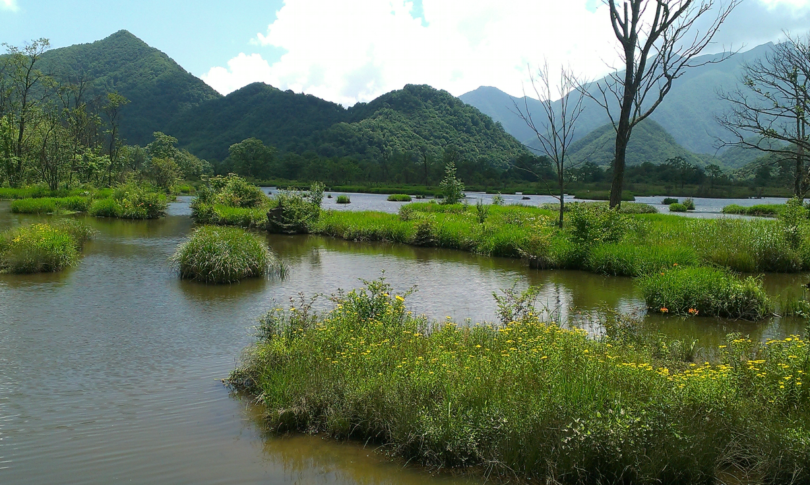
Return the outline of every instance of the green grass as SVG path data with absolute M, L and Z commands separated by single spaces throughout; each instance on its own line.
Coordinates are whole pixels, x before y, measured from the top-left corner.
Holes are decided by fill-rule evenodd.
M 339 204 L 350 204 L 351 202 L 350 197 L 347 195 L 338 195 L 336 199 L 336 203 Z
M 88 226 L 73 220 L 65 220 L 50 224 L 37 224 L 10 229 L 0 234 L 0 272 L 19 274 L 46 272 L 56 272 L 73 265 L 78 261 L 79 253 L 84 243 L 92 237 L 93 233 Z
M 125 186 L 116 188 L 111 198 L 94 200 L 88 211 L 93 217 L 100 217 L 143 220 L 148 219 L 157 219 L 164 216 L 168 205 L 166 196 L 161 193 L 135 186 Z
M 266 276 L 270 271 L 283 272 L 282 267 L 267 247 L 266 242 L 257 235 L 238 228 L 204 226 L 195 230 L 187 242 L 180 245 L 172 259 L 179 271 L 181 278 L 194 280 L 199 282 L 217 284 L 232 284 L 246 278 Z
M 16 199 L 11 202 L 11 211 L 14 213 L 29 214 L 43 214 L 65 212 L 87 212 L 91 203 L 91 197 L 73 196 L 72 197 L 56 198 L 51 198 L 47 197 L 43 198 Z
M 675 265 L 680 266 L 697 266 L 700 262 L 700 258 L 694 248 L 673 246 L 641 246 L 625 243 L 614 243 L 598 245 L 589 251 L 586 263 L 586 267 L 592 272 L 618 276 L 641 276 L 669 269 Z
M 574 196 L 576 199 L 591 200 L 610 200 L 610 191 L 587 190 L 574 191 Z M 621 201 L 635 201 L 635 195 L 631 192 L 623 191 Z
M 670 204 L 669 209 L 670 212 L 683 213 L 687 212 L 687 206 L 683 204 L 679 203 L 672 203 L 674 204 Z
M 387 200 L 389 201 L 396 202 L 411 202 L 412 200 L 411 196 L 407 194 L 393 194 L 388 196 Z
M 703 316 L 713 316 L 753 320 L 760 320 L 769 314 L 772 307 L 759 279 L 752 277 L 739 277 L 725 270 L 707 267 L 672 268 L 660 273 L 651 273 L 639 279 L 638 283 L 643 293 L 648 308 L 658 312 L 685 315 L 693 314 Z
M 664 198 L 662 202 L 660 203 L 663 205 L 669 205 L 680 202 L 679 199 L 675 198 Z
M 732 214 L 753 216 L 762 217 L 777 217 L 786 206 L 783 204 L 763 204 L 746 207 L 734 204 L 723 207 L 722 213 L 727 214 Z
M 629 344 L 617 339 L 592 340 L 583 331 L 562 329 L 526 313 L 505 324 L 456 325 L 450 321 L 431 322 L 407 312 L 405 298 L 383 283 L 371 281 L 367 288 L 339 296 L 332 311 L 318 316 L 306 304 L 272 310 L 260 321 L 259 340 L 228 380 L 233 387 L 259 397 L 268 429 L 283 433 L 289 431 L 321 432 L 339 438 L 372 443 L 405 460 L 438 468 L 468 468 L 489 478 L 532 483 L 653 483 L 684 484 L 725 482 L 731 469 L 738 478 L 755 477 L 757 483 L 805 483 L 810 479 L 808 443 L 810 439 L 809 388 L 802 380 L 810 368 L 809 345 L 796 337 L 759 346 L 740 338 L 731 338 L 716 365 L 697 365 L 663 356 L 655 348 Z

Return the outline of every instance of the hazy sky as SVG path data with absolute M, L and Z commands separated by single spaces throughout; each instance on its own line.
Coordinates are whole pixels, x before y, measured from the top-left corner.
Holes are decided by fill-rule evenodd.
M 527 65 L 537 65 L 547 58 L 551 64 L 565 63 L 590 79 L 605 74 L 616 60 L 615 41 L 602 0 L 247 0 L 240 1 L 204 0 L 117 0 L 0 0 L 0 42 L 21 46 L 26 40 L 47 36 L 55 47 L 95 41 L 124 28 L 175 59 L 178 63 L 225 95 L 251 82 L 262 81 L 283 89 L 309 93 L 346 105 L 368 100 L 409 83 L 428 84 L 459 95 L 485 84 L 519 96 L 527 76 Z M 810 30 L 810 0 L 744 0 L 717 36 L 713 51 L 720 51 L 725 46 L 750 48 L 781 38 L 783 29 L 800 35 Z

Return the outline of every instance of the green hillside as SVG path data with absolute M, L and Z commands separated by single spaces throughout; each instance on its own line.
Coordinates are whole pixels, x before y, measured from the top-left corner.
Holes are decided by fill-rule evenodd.
M 122 30 L 100 41 L 51 50 L 44 54 L 40 69 L 63 81 L 74 82 L 80 78 L 92 81 L 92 95 L 103 96 L 109 92 L 116 91 L 131 101 L 122 111 L 121 132 L 127 143 L 144 145 L 150 141 L 153 132 L 162 130 L 180 114 L 198 105 L 222 97 L 201 80 L 186 71 L 164 53 L 151 47 L 127 31 Z
M 188 111 L 167 127 L 166 132 L 177 137 L 181 146 L 204 158 L 222 160 L 227 156 L 230 145 L 251 137 L 259 139 L 283 152 L 303 153 L 310 150 L 324 157 L 353 156 L 366 159 L 379 159 L 386 153 L 421 153 L 423 147 L 430 156 L 440 158 L 446 146 L 454 146 L 465 158 L 501 164 L 527 152 L 523 146 L 487 116 L 444 91 L 425 86 L 409 85 L 402 89 L 386 94 L 368 104 L 362 103 L 348 109 L 312 96 L 283 91 L 263 84 L 252 84 L 221 99 L 208 102 Z
M 254 83 L 223 97 L 198 106 L 184 113 L 166 127 L 165 131 L 178 138 L 180 145 L 202 158 L 221 160 L 228 156 L 228 150 L 231 145 L 252 137 L 256 138 L 283 151 L 300 152 L 312 147 L 310 139 L 314 133 L 324 130 L 337 123 L 348 119 L 348 112 L 341 106 L 310 95 L 296 94 L 291 91 L 282 91 L 262 83 Z
M 663 127 L 654 121 L 647 119 L 634 129 L 627 152 L 627 166 L 633 166 L 648 162 L 655 164 L 660 164 L 671 158 L 680 157 L 693 164 L 700 166 L 716 162 L 712 157 L 694 154 L 682 147 L 675 141 L 674 137 L 665 131 Z M 603 167 L 609 166 L 613 162 L 615 147 L 615 132 L 612 125 L 605 125 L 591 132 L 583 138 L 572 144 L 569 154 L 571 163 L 576 163 L 589 161 Z

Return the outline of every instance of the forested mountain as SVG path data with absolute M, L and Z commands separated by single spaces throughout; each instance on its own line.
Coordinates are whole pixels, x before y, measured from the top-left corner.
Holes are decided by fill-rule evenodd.
M 743 62 L 762 57 L 774 47 L 769 43 L 757 47 L 746 52 L 737 54 L 717 64 L 711 61 L 719 59 L 720 55 L 707 55 L 696 59 L 695 63 L 707 63 L 703 66 L 687 70 L 675 83 L 664 101 L 651 117 L 684 148 L 692 152 L 704 154 L 716 154 L 718 141 L 727 135 L 714 119 L 726 108 L 717 95 L 718 89 L 731 90 L 736 87 Z M 523 109 L 524 99 L 513 97 L 493 87 L 482 87 L 459 97 L 464 101 L 501 122 L 508 132 L 523 142 L 531 142 L 533 134 L 514 112 L 514 101 Z M 577 136 L 582 137 L 606 124 L 609 120 L 604 110 L 593 101 L 585 100 L 585 109 L 577 124 Z M 529 98 L 529 108 L 537 121 L 542 119 L 543 111 L 538 101 Z
M 701 166 L 716 162 L 713 157 L 694 154 L 678 144 L 672 135 L 666 132 L 661 125 L 649 119 L 639 124 L 634 130 L 628 148 L 626 163 L 629 167 L 647 162 L 659 165 L 670 159 L 679 157 L 694 165 Z M 589 161 L 599 166 L 606 167 L 612 163 L 614 157 L 615 143 L 615 132 L 611 124 L 607 124 L 589 133 L 584 137 L 573 143 L 568 154 L 571 164 Z
M 65 83 L 87 82 L 89 90 L 86 96 L 103 96 L 110 92 L 116 91 L 131 101 L 121 113 L 121 136 L 127 143 L 145 145 L 151 140 L 153 131 L 162 131 L 180 114 L 198 105 L 222 97 L 216 91 L 199 79 L 186 71 L 164 53 L 151 47 L 129 32 L 122 30 L 100 41 L 51 50 L 44 54 L 39 66 L 42 71 Z
M 369 103 L 360 103 L 348 109 L 313 96 L 284 91 L 257 82 L 223 98 L 206 103 L 186 112 L 166 128 L 166 132 L 177 137 L 181 146 L 204 158 L 219 160 L 226 158 L 231 145 L 248 138 L 256 138 L 284 152 L 302 153 L 312 151 L 323 157 L 353 156 L 369 159 L 378 159 L 393 153 L 425 154 L 440 159 L 445 148 L 453 146 L 463 157 L 495 163 L 503 163 L 527 152 L 523 146 L 489 118 L 446 92 L 423 86 L 408 85 L 404 89 L 391 92 Z

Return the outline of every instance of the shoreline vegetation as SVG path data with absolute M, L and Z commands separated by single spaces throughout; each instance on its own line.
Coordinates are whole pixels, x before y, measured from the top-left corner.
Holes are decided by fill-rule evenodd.
M 740 335 L 730 334 L 715 363 L 694 362 L 693 342 L 672 340 L 640 331 L 641 322 L 620 314 L 604 316 L 605 335 L 591 338 L 586 332 L 539 320 L 530 291 L 520 294 L 510 289 L 498 297 L 500 324 L 457 325 L 452 321 L 430 321 L 406 310 L 407 293 L 398 294 L 382 279 L 366 283 L 364 288 L 331 296 L 334 307 L 323 314 L 313 313 L 311 300 L 290 301 L 290 308 L 274 308 L 260 320 L 257 343 L 248 350 L 227 381 L 233 389 L 254 396 L 266 412 L 267 429 L 277 433 L 293 432 L 324 433 L 337 438 L 373 442 L 387 453 L 434 468 L 465 469 L 489 478 L 548 483 L 711 483 L 728 478 L 765 483 L 804 483 L 810 480 L 810 416 L 808 412 L 810 359 L 807 342 L 799 335 L 760 344 Z
M 325 211 L 320 208 L 323 186 L 309 192 L 283 191 L 271 198 L 256 195 L 246 207 L 229 203 L 231 187 L 245 184 L 236 176 L 217 181 L 192 203 L 192 215 L 198 223 L 237 226 L 279 233 L 324 235 L 358 242 L 375 241 L 454 249 L 490 256 L 525 259 L 531 267 L 541 269 L 575 269 L 616 276 L 645 277 L 690 268 L 719 292 L 692 308 L 702 315 L 757 319 L 764 318 L 772 306 L 764 295 L 759 300 L 762 284 L 759 279 L 747 279 L 738 275 L 770 272 L 793 273 L 810 270 L 810 222 L 807 209 L 796 199 L 789 201 L 778 220 L 691 219 L 661 214 L 647 214 L 649 205 L 624 203 L 626 213 L 610 210 L 605 203 L 568 203 L 567 224 L 563 230 L 557 229 L 555 212 L 542 208 L 521 206 L 414 203 L 402 205 L 398 213 Z M 667 292 L 644 292 L 649 309 L 657 311 L 670 305 L 669 297 L 689 287 L 689 278 L 673 278 L 671 284 L 676 286 Z M 728 305 L 724 297 L 740 293 L 750 305 Z M 727 272 L 719 275 L 717 268 Z
M 73 220 L 67 219 L 54 222 L 33 224 L 10 229 L 0 233 L 0 273 L 21 274 L 27 274 L 45 272 L 58 272 L 77 263 L 84 243 L 93 238 L 94 232 L 86 224 Z
M 168 205 L 168 198 L 162 190 L 146 184 L 127 184 L 108 189 L 81 189 L 51 191 L 41 187 L 33 187 L 18 189 L 0 189 L 0 198 L 11 199 L 11 212 L 21 214 L 46 214 L 63 215 L 75 213 L 87 213 L 92 216 L 125 219 L 157 219 L 164 216 Z

